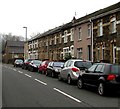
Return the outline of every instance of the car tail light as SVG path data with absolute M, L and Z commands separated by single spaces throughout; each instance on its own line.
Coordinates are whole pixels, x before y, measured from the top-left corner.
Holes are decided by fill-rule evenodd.
M 107 80 L 114 80 L 116 76 L 114 74 L 110 74 L 109 76 L 108 74 Z
M 80 71 L 79 69 L 75 68 L 71 68 L 71 70 L 75 72 Z

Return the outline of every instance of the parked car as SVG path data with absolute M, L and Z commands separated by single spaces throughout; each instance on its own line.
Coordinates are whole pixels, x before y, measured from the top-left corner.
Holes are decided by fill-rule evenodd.
M 48 65 L 47 69 L 46 70 L 46 76 L 57 77 L 61 70 L 61 65 L 65 64 L 63 63 L 65 62 L 50 62 Z
M 14 62 L 14 67 L 19 67 L 17 66 L 21 67 L 23 64 L 23 60 L 21 59 L 16 59 Z
M 67 80 L 67 83 L 70 84 L 74 81 L 77 81 L 80 71 L 83 72 L 86 70 L 84 69 L 88 69 L 91 65 L 92 67 L 92 62 L 90 61 L 86 61 L 79 59 L 71 59 L 67 61 L 66 61 L 63 67 L 62 68 L 62 69 L 59 75 L 58 76 L 59 81 L 60 80 L 64 79 L 62 80 Z
M 39 67 L 38 70 L 39 73 L 41 73 L 45 74 L 47 67 L 49 63 L 48 59 L 47 61 L 43 61 Z
M 81 74 L 79 75 L 77 85 L 79 89 L 81 89 L 86 85 L 92 86 L 93 87 L 97 87 L 99 95 L 104 95 L 108 92 L 106 91 L 115 91 L 119 89 L 120 91 L 120 65 L 116 65 L 107 63 L 96 63 L 94 64 L 87 70 L 83 73 L 79 73 Z
M 31 71 L 38 71 L 38 68 L 42 62 L 43 61 L 37 60 L 33 60 L 29 63 L 28 68 L 28 70 Z
M 25 59 L 22 66 L 22 69 L 28 69 L 28 67 L 29 63 L 33 60 L 31 59 Z

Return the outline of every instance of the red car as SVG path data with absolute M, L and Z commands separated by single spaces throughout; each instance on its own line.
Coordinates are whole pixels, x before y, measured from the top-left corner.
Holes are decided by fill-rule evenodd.
M 45 74 L 49 61 L 43 61 L 41 65 L 39 66 L 38 71 L 40 73 Z

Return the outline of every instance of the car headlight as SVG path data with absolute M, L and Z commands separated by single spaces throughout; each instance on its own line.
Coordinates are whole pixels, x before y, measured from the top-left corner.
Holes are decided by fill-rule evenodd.
M 59 70 L 57 69 L 55 69 L 55 72 L 59 72 Z
M 79 73 L 77 72 L 73 72 L 73 75 L 77 77 L 79 76 Z
M 32 66 L 37 68 L 37 66 L 35 65 Z

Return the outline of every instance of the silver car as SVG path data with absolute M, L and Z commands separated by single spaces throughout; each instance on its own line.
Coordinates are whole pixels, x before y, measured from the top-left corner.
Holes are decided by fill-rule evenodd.
M 92 62 L 90 61 L 86 61 L 79 59 L 71 59 L 67 61 L 66 61 L 64 65 L 65 66 L 61 66 L 62 68 L 62 69 L 59 75 L 58 76 L 59 81 L 60 80 L 64 79 L 62 80 L 67 80 L 67 83 L 70 84 L 74 81 L 77 81 L 78 77 L 80 72 L 84 72 L 85 70 L 86 69 L 87 69 L 92 66 Z

